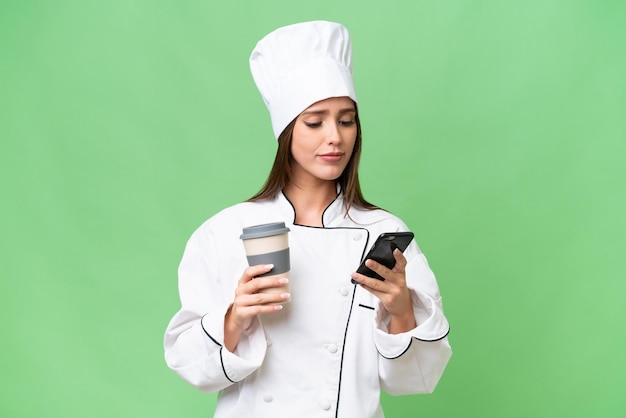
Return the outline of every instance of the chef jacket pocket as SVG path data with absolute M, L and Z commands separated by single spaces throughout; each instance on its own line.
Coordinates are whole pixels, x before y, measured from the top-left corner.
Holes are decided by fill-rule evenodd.
M 370 306 L 363 303 L 358 303 L 358 306 L 361 308 L 367 309 L 372 311 L 372 312 L 376 309 L 372 306 Z
M 375 309 L 378 305 L 378 299 L 365 290 L 357 286 L 355 292 L 354 301 L 354 305 L 358 311 L 364 314 L 373 314 L 375 311 Z

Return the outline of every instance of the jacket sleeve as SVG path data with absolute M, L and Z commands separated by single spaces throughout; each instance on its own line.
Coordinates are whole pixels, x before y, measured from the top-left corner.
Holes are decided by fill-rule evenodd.
M 256 319 L 248 330 L 242 336 L 237 348 L 233 354 L 224 347 L 224 320 L 226 312 L 232 302 L 237 277 L 222 278 L 218 264 L 220 248 L 215 244 L 215 239 L 209 231 L 203 233 L 199 230 L 189 239 L 179 267 L 179 291 L 181 306 L 168 325 L 164 339 L 165 360 L 168 366 L 190 384 L 205 392 L 211 392 L 223 389 L 243 379 L 257 369 L 261 364 L 265 355 L 266 343 L 260 322 Z
M 449 325 L 443 311 L 441 298 L 435 277 L 429 267 L 426 259 L 413 242 L 405 254 L 408 261 L 406 269 L 407 283 L 410 290 L 417 327 L 405 333 L 392 335 L 387 332 L 390 317 L 380 301 L 376 309 L 374 339 L 379 355 L 379 376 L 383 390 L 392 395 L 397 395 L 433 392 L 452 354 L 448 339 Z

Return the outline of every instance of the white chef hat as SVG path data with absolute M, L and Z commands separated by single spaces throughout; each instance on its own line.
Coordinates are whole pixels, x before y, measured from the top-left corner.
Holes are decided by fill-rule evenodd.
M 356 103 L 357 99 L 352 78 L 352 54 L 350 37 L 346 28 L 340 24 L 326 21 L 312 21 L 282 27 L 270 33 L 258 42 L 250 57 L 250 67 L 255 82 L 270 113 L 274 133 L 277 138 L 290 122 L 313 103 L 332 97 L 348 96 Z

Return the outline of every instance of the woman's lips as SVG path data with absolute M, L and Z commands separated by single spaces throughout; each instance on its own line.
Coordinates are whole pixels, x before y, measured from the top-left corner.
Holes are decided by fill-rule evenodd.
M 323 161 L 330 162 L 337 162 L 341 160 L 344 154 L 340 152 L 333 152 L 331 153 L 322 154 L 319 156 Z

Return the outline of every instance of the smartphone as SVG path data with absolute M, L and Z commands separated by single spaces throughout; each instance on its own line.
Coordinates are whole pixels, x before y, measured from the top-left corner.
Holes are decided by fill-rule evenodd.
M 401 251 L 404 252 L 413 238 L 414 238 L 414 234 L 411 232 L 396 232 L 394 233 L 384 233 L 380 235 L 366 256 L 365 256 L 357 270 L 357 272 L 376 279 L 385 280 L 383 277 L 365 266 L 365 261 L 368 259 L 372 259 L 392 270 L 395 264 L 395 259 L 392 252 L 397 248 Z M 352 283 L 357 284 L 357 282 L 352 279 Z

